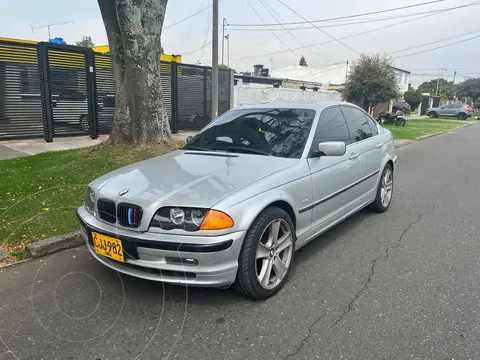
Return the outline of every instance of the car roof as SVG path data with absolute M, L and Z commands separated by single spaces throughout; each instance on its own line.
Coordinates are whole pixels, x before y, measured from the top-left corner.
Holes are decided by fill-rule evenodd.
M 312 101 L 290 102 L 276 102 L 260 104 L 250 105 L 245 105 L 239 108 L 232 109 L 232 111 L 238 110 L 259 109 L 286 108 L 291 109 L 308 109 L 314 110 L 319 112 L 328 106 L 333 105 L 347 104 L 351 105 L 356 106 L 347 102 L 336 100 L 327 100 L 323 101 Z

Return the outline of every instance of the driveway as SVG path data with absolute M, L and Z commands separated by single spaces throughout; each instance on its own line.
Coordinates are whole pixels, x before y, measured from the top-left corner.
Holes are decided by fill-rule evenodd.
M 181 288 L 121 276 L 97 263 L 83 247 L 62 252 L 47 258 L 42 262 L 37 259 L 0 272 L 0 346 L 4 343 L 0 359 L 315 359 L 480 359 L 480 227 L 478 218 L 480 171 L 478 161 L 480 126 L 473 126 L 425 140 L 399 149 L 394 201 L 388 212 L 380 215 L 362 211 L 300 250 L 289 281 L 281 292 L 265 302 L 248 300 L 229 290 Z

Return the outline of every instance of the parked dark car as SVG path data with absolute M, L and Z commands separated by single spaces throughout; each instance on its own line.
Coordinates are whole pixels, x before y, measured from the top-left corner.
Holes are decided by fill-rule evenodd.
M 405 112 L 409 112 L 411 109 L 410 105 L 405 101 L 403 100 L 397 100 L 399 101 L 394 101 L 392 107 L 392 112 L 397 112 L 395 111 L 402 110 L 405 114 Z

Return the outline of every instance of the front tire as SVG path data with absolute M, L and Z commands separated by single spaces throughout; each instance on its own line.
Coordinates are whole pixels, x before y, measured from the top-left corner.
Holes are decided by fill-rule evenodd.
M 239 293 L 258 299 L 266 299 L 277 293 L 283 286 L 289 274 L 294 257 L 295 249 L 295 232 L 292 220 L 288 214 L 282 209 L 275 207 L 271 207 L 264 210 L 255 220 L 246 234 L 240 254 L 239 259 L 239 265 L 236 280 L 233 286 Z
M 435 112 L 433 111 L 431 112 L 427 115 L 431 118 L 438 118 L 438 114 Z
M 383 213 L 389 208 L 391 201 L 393 193 L 393 186 L 394 182 L 393 169 L 391 164 L 387 163 L 383 169 L 379 184 L 377 190 L 375 201 L 371 205 L 371 209 L 379 213 Z

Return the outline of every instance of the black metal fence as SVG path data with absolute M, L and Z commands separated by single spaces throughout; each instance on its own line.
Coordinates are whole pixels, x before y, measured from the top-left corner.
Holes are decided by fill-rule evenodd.
M 53 137 L 88 135 L 95 139 L 100 134 L 107 134 L 111 131 L 115 108 L 115 87 L 110 56 L 94 52 L 88 48 L 48 43 L 30 44 L 0 41 L 0 140 L 42 137 L 47 141 L 53 141 Z M 161 61 L 161 84 L 171 128 L 174 133 L 180 130 L 199 130 L 211 120 L 211 68 L 193 65 Z M 231 106 L 232 73 L 228 70 L 219 70 L 219 114 L 229 110 Z

